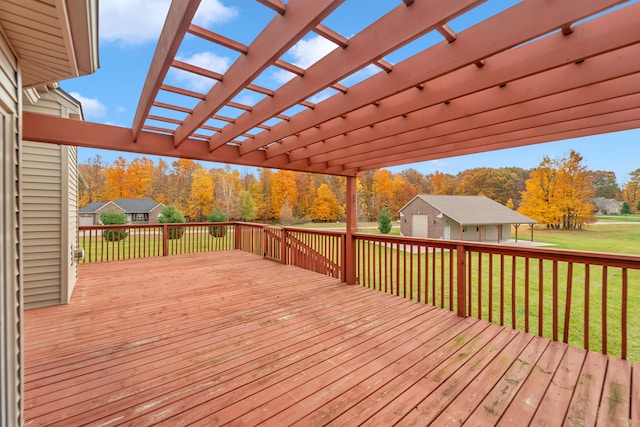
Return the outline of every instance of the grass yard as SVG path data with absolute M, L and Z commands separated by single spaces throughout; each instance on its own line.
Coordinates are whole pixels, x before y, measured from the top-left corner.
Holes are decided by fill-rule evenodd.
M 539 334 L 539 322 L 542 318 L 542 336 L 553 338 L 554 324 L 553 291 L 554 262 L 530 260 L 527 267 L 525 259 L 505 256 L 473 253 L 467 261 L 470 287 L 470 315 L 494 322 Z M 450 295 L 456 301 L 455 266 L 451 277 L 449 267 L 451 254 L 447 251 L 435 251 L 410 254 L 410 248 L 383 247 L 382 245 L 367 243 L 361 251 L 365 254 L 357 275 L 373 288 L 446 308 L 450 307 Z M 584 265 L 573 265 L 570 282 L 567 262 L 557 262 L 557 285 L 558 305 L 555 311 L 558 339 L 563 340 L 566 320 L 568 343 L 582 348 L 585 344 L 584 324 L 588 325 L 588 348 L 602 352 L 603 296 L 603 267 L 593 266 L 589 268 L 589 288 L 587 294 L 585 282 L 586 269 Z M 620 356 L 622 337 L 621 314 L 622 288 L 621 269 L 608 268 L 606 273 L 607 281 L 606 291 L 607 353 Z M 634 309 L 633 301 L 640 301 L 640 281 L 640 271 L 628 271 L 628 299 L 629 303 L 628 322 L 628 359 L 640 363 L 640 312 Z M 588 322 L 585 322 L 585 307 L 588 307 Z M 371 260 L 367 262 L 367 252 L 371 255 Z
M 541 228 L 536 228 L 534 232 L 534 241 L 553 244 L 555 248 L 629 254 L 640 255 L 640 222 L 633 221 L 624 222 L 617 221 L 613 222 L 604 221 L 589 225 L 582 230 L 573 231 L 557 230 L 548 230 Z M 530 237 L 528 233 L 519 233 L 519 240 L 529 240 Z

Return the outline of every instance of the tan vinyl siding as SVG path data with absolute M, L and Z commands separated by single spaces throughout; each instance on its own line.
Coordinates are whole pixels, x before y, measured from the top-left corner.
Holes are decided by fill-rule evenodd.
M 21 244 L 20 211 L 20 153 L 19 136 L 20 88 L 17 60 L 2 35 L 0 35 L 0 187 L 3 197 L 0 197 L 0 418 L 1 426 L 19 426 L 23 425 L 22 412 L 23 381 L 22 328 Z
M 24 270 L 24 309 L 60 304 L 62 300 L 61 264 L 62 260 L 62 207 L 63 203 L 61 171 L 62 165 L 62 151 L 61 146 L 24 141 L 22 145 L 22 182 L 26 184 L 37 184 L 42 177 L 48 177 L 50 189 L 45 190 L 35 185 L 23 186 L 22 198 L 23 196 L 22 214 L 25 221 L 23 234 Z M 33 264 L 30 255 L 35 253 L 40 254 L 39 267 Z M 42 266 L 42 260 L 46 260 L 48 265 Z M 26 221 L 32 218 L 36 221 Z

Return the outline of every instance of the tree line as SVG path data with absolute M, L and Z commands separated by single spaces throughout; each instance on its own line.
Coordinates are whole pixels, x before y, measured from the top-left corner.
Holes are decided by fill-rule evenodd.
M 229 167 L 209 169 L 192 160 L 180 159 L 168 163 L 161 158 L 156 162 L 143 156 L 128 161 L 122 156 L 110 163 L 105 162 L 99 154 L 79 166 L 87 185 L 80 188 L 79 201 L 80 207 L 92 202 L 102 202 L 122 198 L 151 198 L 161 203 L 175 206 L 190 221 L 203 221 L 216 208 L 224 212 L 229 220 L 273 222 L 292 224 L 313 221 L 337 221 L 343 218 L 346 201 L 345 177 L 268 169 L 240 170 Z M 571 228 L 583 218 L 588 219 L 592 212 L 592 205 L 586 210 L 579 208 L 578 199 L 587 204 L 590 197 L 623 198 L 640 211 L 640 168 L 631 174 L 631 178 L 624 188 L 619 188 L 614 172 L 587 170 L 579 154 L 573 151 L 566 159 L 543 159 L 539 167 L 529 170 L 516 167 L 491 168 L 487 167 L 469 169 L 454 175 L 439 172 L 424 174 L 411 167 L 396 174 L 384 169 L 364 172 L 357 180 L 358 204 L 358 219 L 362 221 L 375 221 L 382 209 L 386 209 L 394 218 L 398 218 L 398 211 L 417 194 L 483 195 L 513 209 L 518 209 L 542 223 L 561 228 Z M 575 201 L 572 205 L 549 207 L 568 198 Z M 565 179 L 560 171 L 576 172 Z

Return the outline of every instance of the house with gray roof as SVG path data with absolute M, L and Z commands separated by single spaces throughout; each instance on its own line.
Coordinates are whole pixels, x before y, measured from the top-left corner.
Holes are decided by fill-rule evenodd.
M 154 224 L 158 223 L 158 217 L 165 205 L 150 198 L 120 198 L 113 201 L 113 203 L 123 209 L 127 216 L 127 222 L 130 224 Z
M 616 200 L 603 197 L 594 197 L 589 200 L 596 206 L 596 214 L 620 214 L 622 210 L 622 202 L 616 201 Z
M 484 196 L 422 195 L 418 195 L 400 209 L 400 223 L 401 235 L 406 236 L 439 239 L 487 242 L 499 242 L 511 239 L 511 227 L 515 226 L 517 239 L 517 231 L 520 225 L 527 224 L 532 227 L 537 221 L 508 208 Z
M 127 224 L 154 224 L 158 223 L 158 217 L 165 205 L 149 198 L 143 198 L 139 199 L 133 198 L 120 198 L 113 201 L 105 202 L 92 202 L 79 209 L 79 225 L 100 225 L 100 216 L 103 212 L 112 211 L 127 214 Z

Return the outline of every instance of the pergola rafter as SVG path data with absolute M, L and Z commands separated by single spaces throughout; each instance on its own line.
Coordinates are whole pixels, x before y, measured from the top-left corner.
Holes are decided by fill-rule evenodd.
M 550 3 L 542 0 L 531 0 L 517 5 L 462 32 L 455 43 L 443 42 L 434 46 L 395 65 L 392 73 L 379 73 L 352 87 L 345 96 L 334 96 L 318 104 L 313 112 L 307 111 L 301 113 L 287 122 L 276 125 L 267 133 L 258 134 L 252 142 L 241 147 L 241 153 L 244 154 L 262 147 L 275 140 L 280 140 L 299 133 L 299 137 L 293 137 L 291 143 L 283 143 L 279 151 L 286 152 L 296 148 L 305 143 L 296 142 L 301 138 L 307 141 L 305 131 L 315 132 L 311 128 L 398 93 L 426 82 L 560 28 L 568 22 L 574 22 L 620 2 L 619 0 L 603 1 L 593 0 L 578 2 L 571 1 Z M 414 89 L 418 96 L 422 98 L 422 90 Z M 540 19 L 530 19 L 537 14 Z M 483 66 L 480 71 L 488 69 Z
M 397 7 L 388 14 L 350 39 L 347 43 L 330 34 L 326 29 L 321 33 L 339 47 L 314 64 L 301 75 L 291 80 L 276 91 L 277 96 L 263 100 L 257 104 L 251 114 L 240 116 L 234 126 L 226 127 L 220 134 L 212 136 L 210 146 L 212 151 L 220 147 L 227 140 L 258 125 L 273 116 L 302 101 L 325 88 L 330 86 L 365 66 L 380 59 L 384 55 L 396 48 L 411 41 L 435 28 L 444 20 L 451 19 L 484 0 L 465 0 L 458 2 L 443 2 L 435 0 L 426 0 L 413 5 L 410 12 L 404 4 Z M 244 144 L 240 151 L 244 154 L 253 149 L 261 148 L 259 144 Z M 261 138 L 263 146 L 272 141 Z M 348 46 L 348 52 L 341 50 Z
M 628 102 L 629 97 L 640 93 L 640 74 L 634 74 L 622 78 L 576 89 L 565 92 L 531 100 L 524 99 L 520 102 L 478 113 L 468 117 L 465 112 L 472 108 L 473 100 L 466 102 L 462 100 L 446 108 L 446 112 L 438 113 L 445 108 L 439 106 L 431 112 L 431 116 L 442 120 L 448 117 L 458 117 L 414 130 L 375 140 L 368 144 L 349 145 L 344 144 L 344 148 L 318 155 L 308 157 L 310 164 L 328 162 L 331 167 L 352 162 L 354 158 L 381 158 L 386 154 L 405 151 L 408 145 L 422 145 L 421 141 L 464 132 L 472 132 L 497 124 L 509 122 L 529 117 L 537 117 L 555 112 L 563 112 L 604 101 L 617 101 Z M 483 92 L 472 96 L 477 100 L 492 94 Z M 470 134 L 471 138 L 485 136 Z M 520 124 L 516 123 L 513 130 L 517 130 Z M 350 135 L 341 139 L 347 139 Z
M 279 169 L 353 176 L 370 169 L 635 128 L 640 118 L 637 106 L 640 100 L 640 3 L 617 0 L 527 0 L 461 29 L 454 20 L 479 5 L 483 0 L 440 1 L 432 0 L 396 0 L 396 5 L 372 20 L 364 29 L 351 35 L 335 30 L 327 18 L 343 12 L 339 5 L 359 0 L 289 0 L 257 0 L 276 13 L 249 45 L 193 23 L 198 2 L 173 2 L 141 95 L 132 129 L 24 114 L 25 139 Z M 233 50 L 236 59 L 226 71 L 208 69 L 179 59 L 178 52 L 186 32 L 221 49 Z M 335 44 L 335 49 L 306 68 L 296 65 L 287 52 L 293 45 L 313 33 Z M 187 83 L 176 84 L 168 70 L 173 67 L 213 79 L 213 86 L 205 94 Z M 286 82 L 270 78 L 269 67 L 293 72 L 294 77 Z M 422 35 L 437 35 L 442 41 L 422 47 Z M 237 95 L 250 92 L 260 94 L 260 102 Z M 376 74 L 358 73 L 368 66 L 380 68 Z
M 267 149 L 267 158 L 281 154 L 288 149 L 292 161 L 371 141 L 432 124 L 433 120 L 424 114 L 424 109 L 477 92 L 532 75 L 541 75 L 548 70 L 579 61 L 636 43 L 640 43 L 640 28 L 637 24 L 636 15 L 620 10 L 602 18 L 604 22 L 592 21 L 580 25 L 578 30 L 569 37 L 557 33 L 513 50 L 503 52 L 490 58 L 491 67 L 479 69 L 469 66 L 436 79 L 426 86 L 426 95 L 412 89 L 386 99 L 377 106 L 370 105 L 351 113 L 344 119 L 332 119 L 318 129 L 314 128 L 288 139 L 286 144 Z M 547 93 L 558 91 L 561 85 L 569 85 L 565 90 L 572 89 L 575 83 L 558 80 L 557 74 L 534 79 L 535 83 L 529 84 L 534 92 L 550 86 Z M 613 32 L 609 29 L 614 22 L 621 28 L 621 32 Z M 640 15 L 640 4 L 629 6 Z M 491 104 L 493 97 L 479 101 L 483 104 Z M 357 133 L 368 135 L 360 138 L 347 133 Z M 329 139 L 337 136 L 340 142 L 330 143 Z M 447 109 L 438 108 L 439 118 Z M 583 74 L 576 68 L 575 72 L 584 80 Z M 464 114 L 468 115 L 476 110 L 466 110 Z M 349 138 L 339 138 L 346 133 Z M 315 143 L 324 140 L 322 144 Z
M 249 47 L 247 53 L 238 58 L 224 75 L 224 82 L 213 86 L 204 99 L 197 105 L 193 111 L 175 131 L 175 146 L 182 144 L 191 133 L 198 128 L 237 94 L 257 76 L 283 54 L 309 31 L 309 26 L 315 26 L 345 0 L 318 0 L 310 3 L 303 0 L 291 0 L 286 6 L 286 14 L 273 20 L 260 34 Z M 228 139 L 232 139 L 248 130 L 246 129 Z

